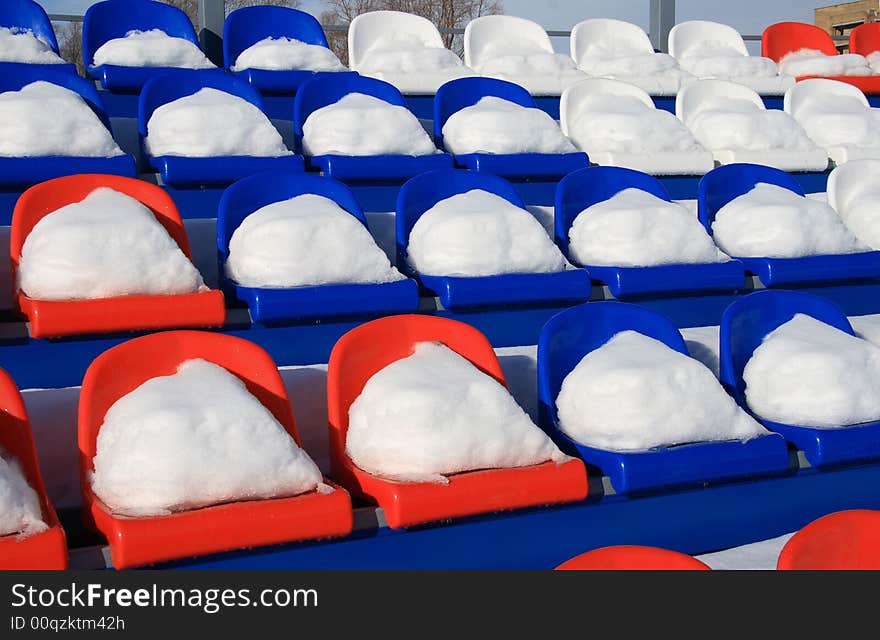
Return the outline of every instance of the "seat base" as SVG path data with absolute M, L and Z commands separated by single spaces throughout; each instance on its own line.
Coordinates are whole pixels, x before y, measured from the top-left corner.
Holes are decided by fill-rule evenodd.
M 782 287 L 792 285 L 829 283 L 880 279 L 880 252 L 872 251 L 863 253 L 817 256 L 807 256 L 799 258 L 736 258 L 742 261 L 748 271 L 757 276 L 765 287 Z
M 510 179 L 558 179 L 574 171 L 588 167 L 590 162 L 587 154 L 580 152 L 575 153 L 557 154 L 525 153 L 519 154 L 497 154 L 479 153 L 455 155 L 455 161 L 457 165 L 471 170 L 489 173 Z
M 149 162 L 160 174 L 164 184 L 175 187 L 225 186 L 242 178 L 264 171 L 289 171 L 302 172 L 304 168 L 303 157 L 296 155 L 273 157 L 242 156 L 196 157 L 168 156 L 149 157 Z
M 621 298 L 670 294 L 686 294 L 703 292 L 724 291 L 734 292 L 745 288 L 745 267 L 738 259 L 720 263 L 663 265 L 648 267 L 614 267 L 585 265 L 590 277 L 607 285 L 614 298 Z
M 392 155 L 368 156 L 319 155 L 307 158 L 310 167 L 320 171 L 327 176 L 342 180 L 371 181 L 394 181 L 407 180 L 421 173 L 433 170 L 453 167 L 452 157 L 444 152 L 420 156 Z

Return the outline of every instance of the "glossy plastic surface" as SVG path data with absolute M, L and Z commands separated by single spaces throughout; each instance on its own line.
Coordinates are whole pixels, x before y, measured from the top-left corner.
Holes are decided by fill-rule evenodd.
M 556 570 L 655 570 L 710 570 L 709 566 L 694 557 L 674 551 L 660 548 L 634 545 L 621 545 L 596 549 L 574 557 L 558 566 Z
M 859 509 L 836 512 L 817 519 L 799 530 L 783 547 L 777 562 L 777 570 L 880 570 L 880 511 Z

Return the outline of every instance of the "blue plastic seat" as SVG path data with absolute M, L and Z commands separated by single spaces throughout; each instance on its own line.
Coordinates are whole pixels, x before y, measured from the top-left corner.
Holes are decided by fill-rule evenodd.
M 746 407 L 743 371 L 748 361 L 765 336 L 798 314 L 805 314 L 851 335 L 855 334 L 844 312 L 829 300 L 801 292 L 764 290 L 752 293 L 732 303 L 723 314 L 720 329 L 720 350 L 719 359 L 721 380 L 742 406 Z M 805 453 L 807 459 L 813 466 L 818 467 L 880 458 L 880 421 L 841 428 L 822 429 L 782 424 L 755 416 L 769 429 L 779 433 Z
M 351 156 L 331 154 L 306 157 L 311 168 L 322 171 L 325 175 L 342 180 L 369 181 L 389 181 L 406 180 L 422 172 L 453 167 L 452 157 L 444 153 L 417 156 L 403 155 Z M 354 74 L 316 73 L 313 78 L 302 84 L 296 95 L 294 103 L 294 130 L 298 140 L 302 139 L 304 124 L 311 113 L 323 107 L 337 102 L 349 93 L 361 93 L 381 99 L 395 106 L 406 107 L 402 94 L 392 85 L 383 81 Z
M 273 170 L 302 171 L 304 167 L 302 156 L 292 155 L 274 157 L 242 156 L 192 157 L 174 156 L 147 156 L 148 161 L 160 174 L 165 184 L 175 187 L 212 186 L 228 185 L 241 178 L 261 172 Z M 153 78 L 146 83 L 139 97 L 138 128 L 142 144 L 147 135 L 147 125 L 155 109 L 162 105 L 193 94 L 204 88 L 213 88 L 241 98 L 263 110 L 262 100 L 256 90 L 246 82 L 225 74 L 197 75 L 181 76 L 172 74 Z
M 56 177 L 86 173 L 98 173 L 136 177 L 135 161 L 129 154 L 110 157 L 54 156 L 26 157 L 0 157 L 0 188 L 7 189 L 24 188 Z M 16 65 L 14 69 L 9 69 L 0 74 L 0 92 L 17 91 L 34 82 L 45 81 L 65 88 L 79 94 L 112 134 L 112 129 L 98 92 L 91 82 L 62 70 L 45 69 L 41 68 L 32 69 L 30 65 Z
M 424 287 L 439 297 L 443 307 L 454 311 L 491 306 L 536 305 L 568 305 L 586 301 L 590 298 L 591 286 L 588 274 L 582 268 L 552 273 L 528 273 L 473 277 L 424 275 L 414 272 L 408 262 L 408 245 L 410 233 L 420 216 L 440 201 L 471 190 L 478 189 L 494 193 L 516 206 L 525 209 L 522 200 L 510 184 L 497 176 L 463 170 L 447 169 L 425 173 L 405 182 L 399 193 L 395 217 L 398 267 L 404 273 L 418 278 Z
M 745 275 L 743 264 L 735 259 L 727 262 L 699 264 L 677 264 L 642 267 L 579 265 L 585 267 L 593 279 L 606 284 L 613 295 L 618 298 L 679 293 L 693 293 L 711 291 L 735 291 L 744 287 Z M 596 166 L 573 172 L 561 180 L 556 191 L 554 225 L 556 243 L 572 264 L 578 264 L 571 254 L 569 244 L 569 231 L 575 219 L 586 208 L 609 199 L 621 191 L 630 188 L 640 189 L 666 201 L 671 201 L 667 191 L 657 178 L 638 171 L 617 167 Z
M 183 75 L 202 74 L 224 74 L 222 69 L 193 70 L 168 67 L 131 67 L 115 65 L 92 65 L 94 54 L 102 45 L 110 40 L 123 37 L 132 30 L 144 31 L 158 29 L 170 36 L 188 40 L 199 47 L 200 43 L 194 28 L 187 15 L 177 7 L 151 0 L 105 0 L 90 6 L 85 13 L 83 21 L 83 58 L 88 77 L 99 80 L 104 89 L 116 92 L 138 92 L 148 80 L 161 74 L 178 73 Z
M 564 379 L 579 363 L 584 356 L 603 345 L 620 331 L 632 330 L 655 339 L 683 354 L 690 355 L 680 333 L 667 317 L 637 305 L 608 301 L 584 304 L 557 314 L 544 325 L 538 343 L 538 394 L 541 426 L 565 452 L 582 457 L 584 461 L 597 467 L 610 478 L 613 487 L 619 493 L 625 494 L 674 486 L 690 485 L 781 473 L 789 469 L 789 456 L 785 440 L 777 434 L 756 437 L 745 442 L 735 441 L 702 442 L 636 452 L 619 452 L 597 449 L 575 442 L 560 430 L 556 408 L 556 400 Z
M 419 303 L 418 285 L 410 279 L 387 283 L 367 284 L 334 284 L 285 288 L 261 288 L 240 286 L 225 276 L 225 264 L 229 254 L 229 243 L 234 232 L 248 215 L 269 204 L 305 194 L 315 194 L 331 199 L 367 227 L 367 223 L 362 209 L 349 189 L 334 179 L 296 172 L 266 172 L 243 179 L 226 189 L 220 201 L 217 222 L 217 244 L 220 267 L 219 272 L 223 289 L 247 304 L 254 322 L 264 324 L 344 317 L 409 313 L 417 310 Z
M 231 69 L 240 54 L 249 47 L 268 37 L 278 38 L 285 37 L 313 45 L 329 48 L 325 33 L 317 19 L 308 13 L 287 7 L 273 6 L 253 6 L 235 10 L 227 16 L 224 26 L 223 47 L 225 69 Z M 262 93 L 276 95 L 294 95 L 300 85 L 314 76 L 315 72 L 307 70 L 282 70 L 246 69 L 232 73 L 248 82 Z
M 469 169 L 495 174 L 507 178 L 558 178 L 589 165 L 588 155 L 582 152 L 560 154 L 529 153 L 507 154 L 475 153 L 455 155 L 455 164 Z M 438 89 L 434 101 L 434 137 L 439 149 L 444 149 L 442 129 L 449 117 L 458 111 L 475 104 L 482 98 L 491 96 L 500 98 L 527 108 L 537 108 L 534 100 L 527 90 L 516 84 L 498 79 L 479 77 L 464 77 L 447 82 Z
M 4 0 L 0 5 L 0 27 L 29 31 L 36 37 L 49 45 L 56 54 L 60 54 L 56 36 L 50 20 L 45 10 L 35 0 Z M 76 66 L 70 63 L 58 64 L 0 62 L 0 75 L 5 75 L 13 70 L 16 66 L 21 65 L 34 69 L 43 69 L 52 71 L 61 70 L 76 75 Z
M 749 272 L 759 277 L 765 287 L 782 287 L 794 285 L 847 282 L 880 278 L 880 252 L 869 251 L 861 253 L 834 255 L 818 255 L 795 258 L 739 257 Z M 711 235 L 711 227 L 717 213 L 723 206 L 737 197 L 746 193 L 760 183 L 772 184 L 789 190 L 800 196 L 804 196 L 804 192 L 797 180 L 788 173 L 766 166 L 742 163 L 720 166 L 707 173 L 698 184 L 698 217 Z

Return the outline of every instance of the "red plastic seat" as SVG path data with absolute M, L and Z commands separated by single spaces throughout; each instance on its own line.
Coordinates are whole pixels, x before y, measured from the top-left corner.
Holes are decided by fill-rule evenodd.
M 880 570 L 880 511 L 864 510 L 849 510 L 835 513 L 819 518 L 801 529 L 786 543 L 778 559 L 777 570 Z
M 587 496 L 586 469 L 580 460 L 572 460 L 560 465 L 552 461 L 530 467 L 481 470 L 450 475 L 448 484 L 397 482 L 376 477 L 356 467 L 345 451 L 349 407 L 360 394 L 367 380 L 377 372 L 394 361 L 411 355 L 415 344 L 424 341 L 440 341 L 506 386 L 505 379 L 496 355 L 485 336 L 476 329 L 459 321 L 429 316 L 401 315 L 371 321 L 345 334 L 334 346 L 328 364 L 328 416 L 330 427 L 330 451 L 333 476 L 355 494 L 373 500 L 383 508 L 389 527 L 399 528 L 438 520 L 533 506 L 580 501 Z
M 29 485 L 39 494 L 43 519 L 49 528 L 42 532 L 20 540 L 14 535 L 0 536 L 0 570 L 31 570 L 66 569 L 68 565 L 66 538 L 55 511 L 48 499 L 39 469 L 36 450 L 30 424 L 22 397 L 12 378 L 4 371 L 0 370 L 0 447 L 19 461 Z
M 806 23 L 792 22 L 780 22 L 767 27 L 762 34 L 762 55 L 770 58 L 778 63 L 786 54 L 803 49 L 813 49 L 818 50 L 828 55 L 840 55 L 830 35 L 820 27 Z M 826 76 L 832 79 L 854 85 L 867 94 L 880 94 L 880 76 Z M 796 79 L 801 80 L 816 76 L 803 76 Z
M 249 547 L 347 535 L 352 530 L 353 516 L 349 494 L 341 488 L 327 495 L 316 492 L 287 498 L 244 501 L 213 506 L 156 517 L 132 518 L 114 516 L 92 491 L 86 476 L 92 471 L 98 433 L 106 412 L 115 401 L 151 378 L 173 374 L 181 362 L 193 358 L 202 358 L 222 366 L 242 380 L 250 391 L 266 406 L 294 439 L 301 445 L 284 385 L 273 360 L 262 348 L 241 338 L 211 332 L 173 331 L 139 337 L 110 349 L 95 359 L 85 374 L 79 403 L 78 436 L 86 523 L 103 533 L 109 542 L 114 567 L 123 568 Z
M 875 52 L 880 51 L 880 23 L 876 22 L 867 22 L 856 27 L 850 32 L 849 41 L 849 49 L 851 53 L 867 56 Z
M 78 334 L 188 327 L 222 326 L 225 320 L 225 306 L 222 292 L 215 290 L 179 295 L 135 295 L 89 300 L 47 301 L 33 300 L 16 288 L 14 292 L 17 308 L 29 319 L 31 335 L 36 338 L 61 336 Z M 10 250 L 14 283 L 23 244 L 36 223 L 50 213 L 66 205 L 80 201 L 97 188 L 108 187 L 129 195 L 149 207 L 188 258 L 192 258 L 184 227 L 176 207 L 170 196 L 158 186 L 134 178 L 96 174 L 84 174 L 58 178 L 41 183 L 25 191 L 18 200 L 13 213 L 10 240 Z
M 558 566 L 556 570 L 710 570 L 709 566 L 691 556 L 670 550 L 655 547 L 631 545 L 620 545 L 601 548 L 581 554 L 569 560 Z

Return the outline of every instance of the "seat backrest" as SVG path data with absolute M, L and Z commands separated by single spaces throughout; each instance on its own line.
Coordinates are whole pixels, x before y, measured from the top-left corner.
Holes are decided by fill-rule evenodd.
M 523 47 L 527 48 L 528 52 L 541 51 L 548 53 L 555 52 L 547 32 L 538 23 L 522 18 L 506 15 L 489 15 L 473 19 L 466 26 L 464 36 L 464 64 L 473 69 L 477 69 L 492 57 L 496 57 L 499 51 L 515 54 L 523 51 Z
M 777 564 L 777 570 L 880 570 L 880 510 L 845 510 L 824 516 L 805 526 L 789 539 L 781 551 Z
M 783 57 L 789 53 L 803 49 L 817 50 L 827 55 L 838 55 L 837 49 L 830 35 L 822 28 L 814 25 L 797 22 L 781 22 L 766 27 L 762 35 L 762 55 L 772 59 L 778 63 Z
M 603 18 L 595 18 L 582 21 L 573 27 L 570 37 L 570 54 L 575 63 L 580 65 L 585 56 L 589 55 L 594 46 L 600 48 L 604 47 L 630 50 L 635 53 L 649 54 L 655 52 L 648 36 L 642 28 L 634 24 L 622 20 Z
M 719 108 L 724 99 L 750 101 L 760 110 L 766 110 L 765 105 L 756 91 L 744 85 L 724 80 L 706 79 L 685 84 L 676 95 L 675 106 L 676 116 L 687 126 L 698 113 L 707 108 Z
M 426 18 L 405 12 L 381 10 L 359 14 L 351 21 L 348 32 L 348 46 L 349 62 L 351 70 L 357 70 L 362 63 L 366 54 L 379 42 L 388 42 L 391 38 L 412 41 L 419 41 L 427 48 L 445 48 L 442 38 L 436 26 Z
M 625 189 L 634 188 L 650 193 L 665 201 L 671 201 L 668 192 L 657 178 L 641 172 L 626 168 L 610 166 L 595 166 L 574 171 L 563 178 L 556 188 L 554 212 L 554 233 L 555 241 L 567 258 L 571 260 L 569 249 L 569 231 L 576 217 L 588 207 L 607 200 Z
M 181 74 L 171 73 L 155 77 L 146 82 L 141 91 L 138 104 L 138 132 L 143 136 L 147 136 L 147 126 L 154 111 L 160 106 L 194 94 L 205 88 L 212 88 L 240 98 L 252 104 L 263 111 L 263 104 L 260 95 L 252 85 L 234 76 L 221 73 L 199 74 L 201 73 Z
M 623 81 L 601 78 L 588 78 L 566 88 L 563 92 L 560 99 L 560 126 L 564 135 L 569 135 L 569 131 L 577 116 L 582 110 L 582 105 L 587 98 L 598 95 L 603 95 L 636 98 L 650 108 L 654 109 L 655 105 L 646 91 L 639 87 Z
M 30 31 L 35 36 L 50 46 L 55 52 L 60 53 L 55 33 L 48 15 L 41 5 L 33 0 L 4 0 L 0 5 L 0 27 Z
M 235 10 L 228 15 L 224 24 L 223 43 L 224 65 L 227 69 L 232 67 L 241 53 L 254 44 L 268 37 L 278 38 L 285 37 L 293 39 L 309 44 L 328 47 L 328 43 L 322 27 L 316 18 L 308 13 L 287 7 L 265 5 L 246 7 Z
M 790 174 L 775 168 L 747 163 L 735 163 L 716 167 L 701 178 L 698 187 L 698 218 L 710 234 L 712 224 L 718 211 L 730 201 L 750 191 L 759 183 L 773 184 L 791 191 L 801 196 L 805 195 L 800 183 Z
M 621 545 L 596 549 L 579 555 L 556 567 L 556 570 L 710 570 L 709 566 L 694 557 L 674 551 L 655 547 L 631 545 Z
M 761 343 L 766 335 L 790 320 L 797 314 L 807 315 L 852 335 L 853 330 L 844 312 L 832 302 L 824 298 L 801 292 L 764 289 L 738 299 L 727 307 L 721 318 L 719 344 L 720 380 L 740 403 L 744 404 L 745 384 L 742 377 L 743 370 L 754 351 Z
M 748 56 L 749 52 L 742 37 L 736 29 L 727 25 L 715 22 L 700 20 L 693 20 L 680 23 L 673 26 L 669 33 L 668 40 L 669 54 L 678 59 L 685 57 L 691 52 L 699 48 L 705 43 L 724 45 L 740 53 L 744 56 Z
M 436 143 L 442 146 L 442 129 L 449 117 L 454 113 L 477 103 L 481 99 L 488 96 L 493 96 L 509 101 L 527 108 L 535 108 L 535 101 L 526 89 L 514 83 L 498 79 L 473 76 L 455 79 L 447 82 L 438 88 L 434 100 L 433 109 L 434 113 L 433 124 L 433 131 Z
M 863 104 L 865 108 L 869 108 L 869 103 L 862 91 L 855 86 L 844 82 L 825 78 L 811 78 L 796 83 L 787 90 L 784 96 L 783 105 L 785 111 L 797 119 L 802 110 L 814 99 L 823 97 L 838 96 L 846 98 L 854 98 Z
M 105 0 L 92 5 L 86 10 L 83 20 L 83 56 L 86 66 L 90 66 L 97 50 L 109 40 L 123 37 L 131 31 L 138 30 L 143 31 L 158 29 L 173 37 L 184 38 L 199 46 L 199 41 L 192 23 L 183 11 L 171 5 L 151 0 Z
M 867 56 L 880 50 L 880 23 L 876 22 L 866 22 L 856 27 L 850 32 L 849 41 L 849 51 L 852 53 Z
M 295 96 L 293 120 L 295 134 L 302 136 L 302 128 L 311 113 L 325 106 L 335 103 L 350 93 L 360 93 L 372 96 L 396 106 L 406 106 L 401 92 L 394 86 L 384 81 L 354 74 L 318 73 L 301 85 Z
M 880 193 L 880 159 L 856 159 L 836 166 L 828 177 L 827 190 L 828 203 L 841 214 L 845 215 L 852 203 L 864 193 Z

